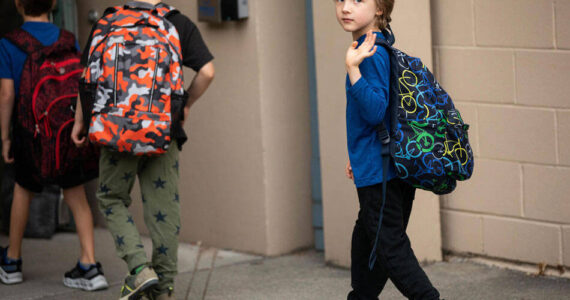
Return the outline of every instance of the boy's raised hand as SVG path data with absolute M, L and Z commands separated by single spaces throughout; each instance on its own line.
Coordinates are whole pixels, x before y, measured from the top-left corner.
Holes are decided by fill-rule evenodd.
M 372 56 L 376 52 L 377 48 L 375 44 L 376 38 L 376 34 L 369 31 L 366 35 L 366 37 L 362 44 L 357 48 L 359 42 L 355 41 L 353 42 L 347 51 L 346 58 L 346 66 L 347 70 L 357 67 L 361 64 L 364 59 Z

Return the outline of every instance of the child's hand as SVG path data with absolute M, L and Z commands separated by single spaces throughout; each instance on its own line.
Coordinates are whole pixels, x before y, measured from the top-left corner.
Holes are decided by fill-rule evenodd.
M 87 139 L 85 135 L 84 134 L 83 122 L 81 121 L 75 121 L 72 130 L 71 136 L 72 140 L 76 146 L 76 147 L 80 148 L 86 145 L 87 143 Z
M 376 38 L 376 34 L 369 31 L 366 35 L 366 37 L 362 44 L 357 48 L 358 42 L 354 41 L 349 48 L 346 55 L 346 66 L 347 70 L 358 67 L 362 62 L 366 58 L 370 57 L 376 52 L 377 48 L 375 44 Z
M 346 175 L 349 179 L 354 180 L 354 178 L 352 168 L 350 162 L 351 161 L 348 161 L 346 167 L 345 171 Z
M 2 155 L 5 162 L 5 163 L 9 164 L 14 162 L 14 158 L 10 156 L 11 140 L 3 140 L 2 143 Z

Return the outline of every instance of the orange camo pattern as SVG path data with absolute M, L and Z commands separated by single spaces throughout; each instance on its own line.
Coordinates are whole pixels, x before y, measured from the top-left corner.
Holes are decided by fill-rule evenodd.
M 160 3 L 155 12 L 143 10 L 135 10 L 115 7 L 116 12 L 106 15 L 96 25 L 90 47 L 86 82 L 97 82 L 97 89 L 89 133 L 90 140 L 118 151 L 132 153 L 138 155 L 154 155 L 166 152 L 171 141 L 170 130 L 172 124 L 171 101 L 173 95 L 180 96 L 184 94 L 181 49 L 179 37 L 175 28 L 164 16 L 175 8 Z

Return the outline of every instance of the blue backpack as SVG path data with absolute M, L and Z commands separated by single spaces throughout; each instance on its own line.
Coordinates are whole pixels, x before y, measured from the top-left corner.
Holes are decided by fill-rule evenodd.
M 391 123 L 390 133 L 383 122 L 377 126 L 377 133 L 382 144 L 383 176 L 382 201 L 376 239 L 369 260 L 369 267 L 372 271 L 376 258 L 376 249 L 381 226 L 386 195 L 386 181 L 389 164 L 392 160 L 397 176 L 415 187 L 434 192 L 436 194 L 447 194 L 455 189 L 457 180 L 468 180 L 473 173 L 474 163 L 473 152 L 468 140 L 468 132 L 469 125 L 465 124 L 449 95 L 441 87 L 434 76 L 419 58 L 412 57 L 393 47 L 395 39 L 390 26 L 382 32 L 387 39 L 377 37 L 376 44 L 386 49 L 390 59 L 390 91 L 387 118 Z

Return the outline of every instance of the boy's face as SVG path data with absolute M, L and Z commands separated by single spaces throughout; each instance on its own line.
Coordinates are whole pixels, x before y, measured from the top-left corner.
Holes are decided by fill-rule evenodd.
M 338 21 L 345 31 L 350 32 L 363 34 L 376 27 L 376 16 L 383 14 L 377 7 L 376 0 L 334 0 L 336 5 L 336 15 Z

